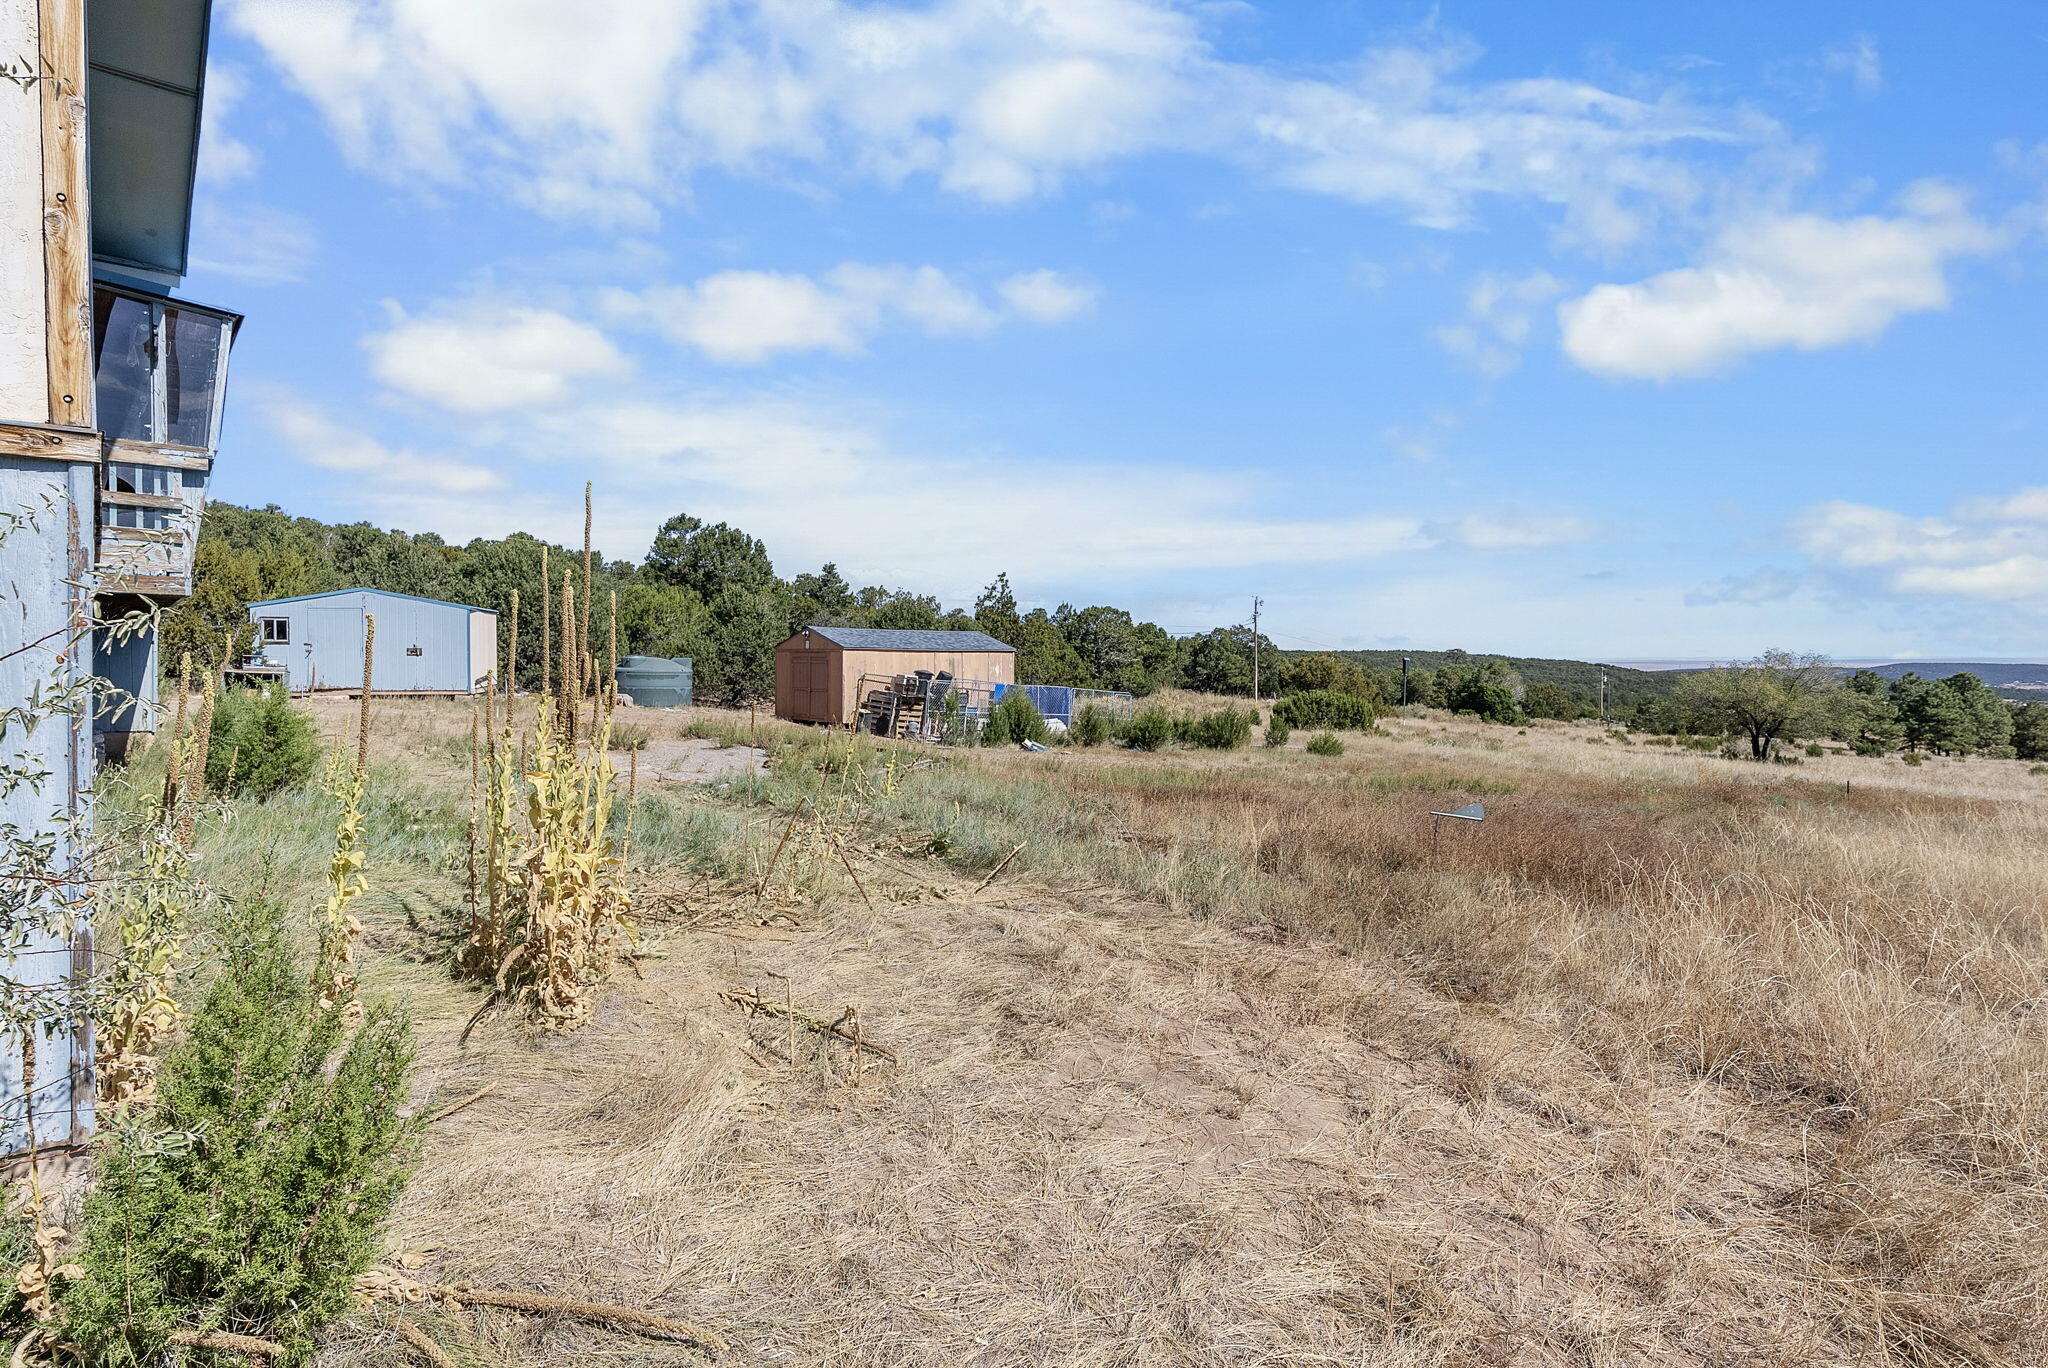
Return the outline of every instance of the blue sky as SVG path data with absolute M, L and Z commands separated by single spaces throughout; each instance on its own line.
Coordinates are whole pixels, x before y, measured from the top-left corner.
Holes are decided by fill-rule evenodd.
M 922 0 L 918 3 L 682 0 L 219 0 L 189 295 L 245 312 L 215 488 L 221 498 L 446 535 L 580 535 L 580 486 L 594 480 L 603 549 L 635 558 L 670 513 L 733 521 L 764 538 L 784 575 L 835 560 L 854 581 L 902 584 L 961 602 L 1004 569 L 1028 604 L 1113 602 L 1181 631 L 1241 621 L 1258 593 L 1281 645 L 1446 647 L 1616 659 L 1726 657 L 1777 645 L 1853 656 L 2032 656 L 2048 647 L 2048 337 L 2048 12 L 2033 4 L 1170 3 L 1166 0 Z

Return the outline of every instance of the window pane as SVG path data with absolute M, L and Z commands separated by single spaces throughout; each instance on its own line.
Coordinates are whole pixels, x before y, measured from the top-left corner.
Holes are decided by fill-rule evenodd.
M 213 447 L 212 423 L 215 394 L 220 375 L 224 325 L 221 319 L 181 309 L 167 308 L 165 329 L 168 345 L 166 388 L 168 442 L 206 448 Z
M 111 439 L 151 440 L 153 339 L 150 306 L 127 297 L 101 292 L 95 296 L 95 374 L 98 426 Z
M 177 492 L 177 472 L 170 469 L 111 461 L 106 467 L 106 488 L 113 491 L 154 495 L 170 495 Z
M 289 619 L 269 617 L 261 619 L 262 633 L 262 640 L 267 643 L 289 643 Z
M 102 506 L 101 515 L 102 523 L 107 526 L 143 530 L 166 530 L 170 528 L 172 516 L 169 510 L 109 504 Z

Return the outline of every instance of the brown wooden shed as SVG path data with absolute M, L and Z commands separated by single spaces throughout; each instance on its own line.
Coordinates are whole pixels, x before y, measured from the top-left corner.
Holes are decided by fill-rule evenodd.
M 980 631 L 908 630 L 811 626 L 802 629 L 777 648 L 775 659 L 775 715 L 788 720 L 836 725 L 849 723 L 860 704 L 862 675 L 901 675 L 923 670 L 949 673 L 956 679 L 999 684 L 1015 683 L 1015 649 Z

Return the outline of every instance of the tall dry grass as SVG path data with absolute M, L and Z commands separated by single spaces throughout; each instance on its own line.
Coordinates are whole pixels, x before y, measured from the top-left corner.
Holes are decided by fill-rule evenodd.
M 1332 761 L 1297 754 L 949 753 L 762 725 L 769 772 L 640 796 L 630 879 L 684 889 L 784 883 L 798 916 L 769 930 L 673 931 L 639 977 L 614 985 L 572 1053 L 536 1054 L 507 1035 L 437 1064 L 451 1093 L 500 1076 L 518 1099 L 475 1107 L 428 1164 L 406 1228 L 461 1275 L 657 1304 L 731 1328 L 760 1363 L 1398 1363 L 2030 1365 L 2047 1361 L 2042 1274 L 2048 964 L 2038 890 L 2048 876 L 2048 783 L 2007 762 L 1906 766 L 1844 757 L 1781 768 L 1625 745 L 1585 727 L 1500 728 L 1406 717 Z M 420 889 L 459 887 L 468 714 L 434 703 L 383 720 L 411 760 L 412 795 L 369 817 L 380 868 L 415 865 Z M 867 1032 L 901 1051 L 905 1068 L 864 1079 L 733 1015 L 715 995 L 735 978 L 826 1017 L 855 1002 Z M 748 721 L 700 709 L 682 717 L 634 712 L 635 729 L 744 745 Z M 591 1341 L 492 1341 L 537 1363 L 587 1357 Z M 1431 841 L 1428 813 L 1475 798 L 1489 818 Z M 853 825 L 809 847 L 786 835 L 822 808 Z M 459 1026 L 474 1001 L 423 988 L 428 1010 Z M 386 974 L 418 951 L 388 919 Z M 1022 843 L 997 885 L 973 886 Z
M 2043 1222 L 2048 1213 L 2048 1072 L 2041 1013 L 2048 985 L 2039 889 L 2048 881 L 2048 820 L 2038 802 L 1997 802 L 1940 788 L 1834 782 L 1718 760 L 1670 761 L 1643 775 L 1634 756 L 1573 754 L 1584 734 L 1522 739 L 1484 764 L 1459 754 L 1451 767 L 1430 754 L 1429 741 L 1500 742 L 1477 729 L 1437 728 L 1419 744 L 1384 743 L 1325 772 L 1261 755 L 1213 765 L 1184 757 L 1044 767 L 1024 782 L 1068 796 L 1077 815 L 1042 833 L 1041 868 L 1067 860 L 1192 910 L 1319 935 L 1398 967 L 1442 998 L 1498 1023 L 1488 1079 L 1535 1095 L 1714 1088 L 1766 1110 L 1798 1144 L 1800 1171 L 1772 1195 L 1773 1215 L 1806 1237 L 1797 1276 L 1863 1336 L 1912 1362 L 2025 1361 L 2044 1350 Z M 1488 820 L 1431 842 L 1427 813 L 1490 794 Z

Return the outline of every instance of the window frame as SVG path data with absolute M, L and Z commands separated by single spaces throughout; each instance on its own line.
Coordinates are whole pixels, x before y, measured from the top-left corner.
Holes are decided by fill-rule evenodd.
M 100 504 L 100 524 L 101 528 L 136 532 L 159 533 L 176 531 L 176 522 L 173 510 L 154 505 L 111 501 Z
M 93 281 L 95 334 L 92 340 L 96 398 L 99 373 L 101 339 L 97 332 L 100 295 L 126 299 L 149 310 L 149 414 L 146 437 L 115 437 L 111 439 L 209 453 L 217 450 L 225 395 L 229 356 L 243 318 L 239 314 L 100 279 Z M 213 319 L 220 327 L 222 337 L 215 365 L 206 429 L 209 445 L 199 446 L 169 441 L 170 409 L 169 387 L 171 338 L 168 328 L 168 314 L 175 310 Z
M 289 617 L 262 616 L 257 619 L 259 645 L 289 645 L 291 638 Z M 274 627 L 278 629 L 278 634 L 272 635 Z

